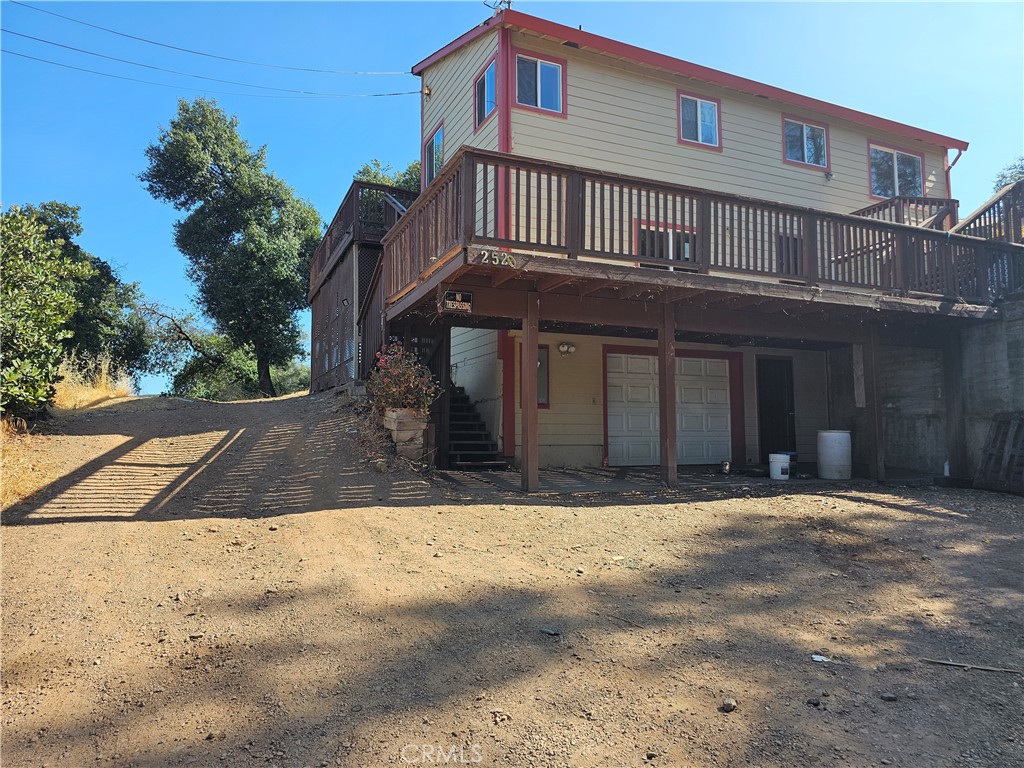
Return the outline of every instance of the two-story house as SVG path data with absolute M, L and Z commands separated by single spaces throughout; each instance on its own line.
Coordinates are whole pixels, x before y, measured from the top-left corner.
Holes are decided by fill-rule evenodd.
M 439 464 L 457 467 L 487 466 L 497 458 L 519 463 L 525 489 L 536 490 L 539 467 L 659 465 L 671 485 L 680 464 L 764 464 L 770 452 L 793 451 L 813 463 L 819 430 L 852 430 L 857 464 L 871 476 L 884 476 L 886 465 L 932 472 L 966 467 L 959 330 L 998 316 L 995 300 L 1021 287 L 1023 248 L 978 230 L 983 214 L 961 223 L 950 193 L 950 155 L 968 149 L 965 142 L 508 10 L 497 14 L 412 67 L 421 80 L 423 192 L 382 239 L 384 251 L 357 313 L 359 343 L 372 351 L 388 336 L 402 337 L 422 351 L 450 391 L 435 413 Z

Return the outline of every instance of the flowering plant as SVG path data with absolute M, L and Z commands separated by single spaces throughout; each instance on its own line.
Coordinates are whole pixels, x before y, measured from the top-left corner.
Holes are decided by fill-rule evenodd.
M 368 379 L 366 387 L 367 392 L 374 402 L 375 408 L 381 412 L 389 408 L 409 408 L 414 409 L 425 415 L 430 406 L 443 391 L 428 369 L 421 364 L 397 342 L 383 346 L 376 354 L 376 364 Z

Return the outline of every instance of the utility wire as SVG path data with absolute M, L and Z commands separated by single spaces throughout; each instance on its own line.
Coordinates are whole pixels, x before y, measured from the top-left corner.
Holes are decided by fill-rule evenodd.
M 180 47 L 121 32 L 77 19 L 14 0 L 7 0 L 11 4 L 26 8 L 109 33 L 137 41 L 195 55 L 242 64 L 295 71 L 344 75 L 409 75 L 409 72 L 395 71 L 344 71 L 324 69 L 297 67 L 244 60 Z
M 69 69 L 116 79 L 180 90 L 183 86 L 162 83 L 108 73 L 70 65 L 17 52 L 6 49 L 0 49 L 0 53 L 12 55 L 31 60 Z M 327 96 L 299 95 L 295 96 L 272 94 L 228 92 L 203 89 L 196 89 L 202 92 L 220 95 L 242 96 L 258 98 L 303 99 L 327 99 L 332 97 Z M 352 98 L 408 95 L 419 91 L 404 93 L 356 94 L 350 94 Z
M 71 46 L 21 33 L 4 28 L 0 28 L 2 32 L 57 47 L 117 62 L 181 76 L 186 76 L 208 81 L 281 92 L 311 96 L 332 97 L 336 98 L 353 96 L 354 94 L 327 93 L 274 87 L 216 78 L 165 68 L 111 56 Z

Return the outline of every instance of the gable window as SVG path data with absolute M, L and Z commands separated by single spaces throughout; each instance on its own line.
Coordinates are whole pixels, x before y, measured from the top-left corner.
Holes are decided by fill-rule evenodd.
M 563 66 L 559 64 L 518 54 L 516 61 L 516 98 L 517 104 L 557 113 L 563 113 Z
M 784 136 L 785 158 L 789 162 L 800 163 L 825 168 L 829 166 L 827 132 L 825 127 L 786 118 L 784 122 Z
M 684 142 L 691 142 L 716 148 L 720 147 L 720 118 L 718 101 L 680 93 L 679 98 L 679 141 Z
M 890 198 L 898 196 L 909 196 L 918 197 L 923 196 L 923 156 L 906 153 L 891 149 L 871 145 L 869 149 L 870 189 L 872 195 L 881 198 Z
M 478 128 L 494 111 L 496 107 L 496 61 L 491 61 L 484 70 L 475 83 L 475 124 Z
M 424 179 L 424 184 L 427 185 L 438 175 L 443 165 L 443 124 L 436 129 L 436 130 L 426 144 L 423 167 Z

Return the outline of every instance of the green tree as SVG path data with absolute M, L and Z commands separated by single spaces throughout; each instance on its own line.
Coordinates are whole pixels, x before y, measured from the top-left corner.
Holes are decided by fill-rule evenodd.
M 1007 185 L 1019 181 L 1024 180 L 1024 155 L 1022 155 L 999 172 L 995 179 L 994 186 L 994 191 L 998 191 Z
M 396 187 L 417 193 L 420 191 L 420 161 L 412 161 L 404 171 L 397 171 L 393 169 L 390 163 L 382 163 L 378 159 L 373 159 L 356 171 L 354 178 L 358 180 L 387 185 Z
M 54 201 L 26 207 L 25 212 L 36 217 L 47 229 L 46 239 L 60 244 L 63 256 L 74 263 L 87 265 L 88 269 L 82 277 L 75 279 L 73 292 L 79 306 L 66 325 L 71 334 L 63 341 L 66 351 L 74 350 L 79 356 L 93 359 L 107 352 L 116 367 L 130 374 L 135 374 L 148 368 L 147 358 L 150 342 L 146 326 L 137 309 L 141 294 L 138 283 L 124 283 L 108 263 L 81 248 L 76 241 L 83 231 L 79 216 L 80 207 Z
M 285 364 L 301 352 L 297 312 L 306 306 L 309 260 L 320 239 L 320 217 L 309 203 L 298 199 L 291 188 L 266 169 L 266 147 L 253 150 L 239 134 L 237 117 L 228 117 L 212 100 L 198 99 L 192 102 L 179 101 L 177 116 L 146 151 L 148 167 L 140 176 L 152 196 L 188 213 L 175 226 L 175 245 L 189 260 L 188 275 L 197 284 L 199 307 L 214 323 L 215 330 L 238 348 L 250 347 L 256 359 L 259 394 L 275 396 L 271 366 Z
M 61 342 L 70 332 L 63 327 L 77 308 L 74 292 L 75 281 L 84 279 L 88 272 L 87 264 L 76 263 L 62 252 L 60 241 L 49 240 L 47 228 L 33 216 L 13 206 L 8 212 L 0 213 L 0 272 L 3 276 L 0 292 L 0 337 L 4 341 L 0 353 L 0 409 L 3 413 L 20 417 L 30 417 L 42 410 L 53 396 L 58 375 L 57 369 L 63 350 Z

